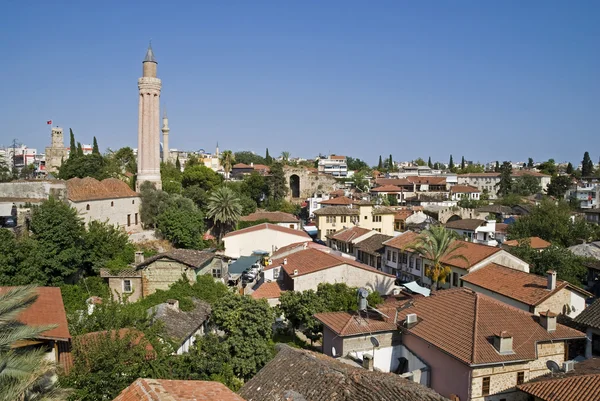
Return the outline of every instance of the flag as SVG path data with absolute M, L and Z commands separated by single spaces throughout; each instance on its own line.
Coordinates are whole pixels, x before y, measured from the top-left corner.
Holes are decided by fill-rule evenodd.
M 47 123 L 47 125 L 51 125 L 52 124 L 52 120 L 48 120 Z

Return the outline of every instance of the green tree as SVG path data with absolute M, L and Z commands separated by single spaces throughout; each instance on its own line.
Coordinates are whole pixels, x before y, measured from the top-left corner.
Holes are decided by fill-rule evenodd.
M 153 184 L 147 181 L 142 184 L 140 188 L 140 199 L 141 197 L 140 216 L 141 220 L 144 226 L 148 228 L 156 228 L 157 218 L 161 212 L 166 209 L 170 197 L 169 194 L 163 191 L 156 190 Z
M 370 169 L 367 163 L 358 158 L 348 157 L 347 156 L 346 161 L 348 170 L 355 171 L 366 170 Z
M 415 159 L 414 162 L 417 166 L 425 166 L 427 164 L 423 159 L 419 157 L 420 158 Z
M 426 276 L 430 278 L 435 286 L 439 289 L 439 283 L 444 284 L 451 271 L 450 267 L 443 264 L 442 259 L 449 260 L 461 259 L 468 262 L 466 258 L 458 251 L 465 246 L 462 242 L 457 241 L 455 233 L 442 226 L 431 226 L 428 230 L 424 230 L 419 236 L 416 242 L 409 247 L 424 258 L 429 260 L 433 263 L 424 269 Z
M 511 190 L 516 193 L 522 196 L 529 196 L 535 194 L 540 193 L 542 188 L 539 179 L 532 175 L 526 174 L 513 179 Z
M 220 163 L 223 168 L 225 172 L 225 178 L 228 179 L 230 178 L 230 173 L 234 164 L 236 163 L 236 161 L 232 151 L 228 150 L 226 150 L 221 153 L 219 160 L 220 158 Z
M 88 274 L 98 274 L 101 268 L 125 268 L 129 264 L 134 262 L 135 247 L 130 243 L 126 232 L 121 228 L 119 228 L 105 222 L 94 221 L 90 221 L 84 236 L 85 264 L 85 268 Z
M 448 166 L 449 170 L 454 170 L 455 166 L 453 161 L 453 157 L 454 156 L 450 155 L 449 165 Z
M 70 135 L 70 140 L 69 155 L 68 159 L 71 160 L 76 158 L 77 156 L 77 147 L 75 139 L 74 134 L 71 128 L 69 129 Z
M 287 165 L 289 162 L 290 156 L 290 152 L 288 151 L 283 151 L 281 154 L 281 161 L 283 165 Z
M 499 172 L 501 171 L 499 161 L 496 161 L 494 169 L 494 172 Z
M 204 219 L 202 214 L 192 200 L 174 194 L 169 200 L 168 204 L 164 210 L 160 212 L 156 219 L 156 229 L 163 237 L 171 242 L 176 248 L 199 249 L 204 249 L 203 235 L 204 233 Z
M 182 174 L 180 169 L 170 162 L 165 163 L 161 163 L 160 166 L 161 178 L 162 186 L 162 190 L 170 194 L 180 194 L 182 191 Z
M 379 157 L 379 161 L 377 166 L 377 170 L 382 171 L 383 169 L 383 164 L 381 154 Z
M 395 168 L 392 155 L 390 153 L 388 161 L 388 168 L 390 172 L 396 171 L 395 170 Z
M 558 170 L 558 168 L 556 164 L 554 159 L 549 159 L 549 160 L 542 163 L 538 166 L 538 169 L 543 173 L 549 175 L 553 175 L 557 174 Z
M 359 189 L 362 192 L 368 192 L 369 188 L 369 182 L 365 173 L 366 172 L 360 171 L 356 171 L 352 177 L 352 182 L 355 188 Z
M 242 206 L 235 192 L 226 187 L 220 187 L 213 192 L 209 199 L 207 214 L 207 217 L 211 219 L 218 230 L 218 237 L 220 241 L 225 233 L 229 230 L 234 229 L 241 216 L 242 210 Z
M 269 187 L 265 177 L 256 172 L 252 172 L 252 173 L 244 177 L 243 181 L 240 187 L 240 193 L 247 194 L 258 206 L 268 197 L 269 193 Z
M 54 386 L 52 380 L 48 380 L 48 375 L 52 373 L 54 365 L 46 359 L 44 350 L 40 348 L 36 349 L 19 346 L 19 343 L 38 338 L 54 326 L 28 326 L 18 321 L 18 316 L 35 302 L 38 296 L 34 287 L 15 287 L 0 294 L 0 401 L 8 401 L 21 400 L 26 401 L 41 398 L 44 394 L 50 393 Z
M 287 195 L 288 189 L 283 168 L 283 164 L 276 162 L 271 166 L 271 174 L 268 180 L 269 190 L 270 199 L 276 202 L 281 201 Z
M 224 334 L 223 341 L 231 358 L 231 364 L 236 375 L 244 379 L 252 377 L 260 368 L 266 364 L 271 357 L 271 352 L 270 340 L 272 336 L 272 326 L 275 318 L 274 311 L 265 300 L 255 300 L 251 297 L 235 295 L 232 294 L 223 298 L 219 303 L 215 304 L 212 312 L 211 319 Z
M 93 145 L 92 154 L 100 155 L 100 153 L 96 137 L 94 135 L 93 140 Z
M 513 183 L 512 176 L 512 166 L 510 162 L 504 161 L 500 169 L 500 181 L 496 185 L 498 195 L 505 196 L 512 192 Z
M 222 183 L 222 177 L 211 169 L 203 165 L 191 165 L 187 164 L 185 168 L 181 180 L 183 188 L 186 188 L 190 186 L 196 185 L 208 192 L 212 191 Z
M 572 178 L 569 176 L 561 176 L 557 175 L 552 177 L 550 183 L 547 188 L 547 194 L 560 199 L 564 198 L 572 183 Z
M 51 197 L 48 201 L 43 202 L 40 206 L 33 206 L 30 229 L 38 245 L 37 250 L 43 262 L 38 268 L 46 274 L 48 284 L 60 284 L 68 280 L 82 268 L 84 259 L 84 239 L 85 228 L 75 209 L 66 204 Z
M 594 171 L 594 164 L 591 159 L 589 154 L 590 153 L 586 151 L 584 154 L 582 162 L 582 176 L 585 177 L 590 177 L 593 175 Z
M 249 151 L 234 152 L 234 158 L 236 163 L 241 163 L 249 165 L 253 163 L 254 164 L 266 164 L 265 158 L 254 153 Z
M 461 167 L 460 165 L 461 170 L 464 170 L 466 166 L 466 164 L 464 156 L 462 156 L 461 163 Z
M 273 163 L 273 160 L 269 153 L 268 147 L 266 150 L 265 160 L 265 164 L 269 166 Z
M 433 163 L 432 165 L 431 157 L 429 156 L 427 165 L 428 165 L 429 168 L 433 168 Z
M 179 155 L 178 155 L 175 162 L 175 167 L 176 165 L 177 170 L 181 171 L 181 163 L 179 157 Z
M 528 158 L 527 167 L 528 168 L 530 169 L 534 167 L 534 162 L 532 158 L 530 158 L 532 157 Z
M 571 162 L 570 161 L 567 165 L 566 169 L 566 173 L 570 175 L 572 175 L 574 170 L 573 166 Z

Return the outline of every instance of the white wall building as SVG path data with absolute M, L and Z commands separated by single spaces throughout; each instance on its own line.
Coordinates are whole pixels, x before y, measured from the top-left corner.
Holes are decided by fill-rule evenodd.
M 265 223 L 235 231 L 230 232 L 224 236 L 223 240 L 225 247 L 225 256 L 236 259 L 242 256 L 251 256 L 256 250 L 265 251 L 271 253 L 282 247 L 295 243 L 311 240 L 310 236 L 303 231 L 279 226 L 275 224 Z
M 347 166 L 346 157 L 342 156 L 331 155 L 327 158 L 319 159 L 318 164 L 318 172 L 322 173 L 329 174 L 335 177 L 346 177 L 348 174 L 348 170 Z

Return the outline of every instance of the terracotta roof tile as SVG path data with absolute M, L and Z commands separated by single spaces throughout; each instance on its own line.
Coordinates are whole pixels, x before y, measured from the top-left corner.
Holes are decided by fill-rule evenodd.
M 407 179 L 403 178 L 402 179 L 392 178 L 379 178 L 375 180 L 376 184 L 380 186 L 388 185 L 399 186 L 408 186 L 413 187 L 413 183 Z
M 333 239 L 338 241 L 345 242 L 349 242 L 354 239 L 366 234 L 372 231 L 355 225 L 354 227 L 346 228 L 336 232 L 328 238 Z
M 71 338 L 68 327 L 67 319 L 60 288 L 56 287 L 37 287 L 36 290 L 38 297 L 35 302 L 18 316 L 18 320 L 26 325 L 35 326 L 40 326 L 57 325 L 57 327 L 42 333 L 39 338 L 42 339 L 53 339 L 67 341 Z M 3 293 L 14 287 L 0 287 L 0 293 Z
M 351 199 L 345 196 L 339 196 L 337 197 L 328 199 L 320 202 L 321 205 L 353 205 L 355 202 Z
M 503 250 L 500 248 L 483 245 L 465 241 L 457 241 L 463 244 L 462 246 L 447 256 L 441 259 L 444 264 L 468 270 L 472 266 L 482 261 L 496 253 Z M 454 255 L 462 255 L 467 259 L 466 261 L 461 258 L 453 258 Z
M 419 235 L 412 231 L 407 231 L 389 240 L 384 242 L 384 245 L 388 246 L 402 250 L 405 250 L 407 246 L 412 245 L 417 241 Z
M 202 267 L 204 265 L 215 257 L 215 253 L 210 251 L 195 250 L 189 249 L 175 249 L 168 252 L 158 254 L 145 259 L 144 261 L 135 266 L 138 269 L 147 266 L 157 260 L 164 259 L 169 259 L 177 261 L 191 267 L 196 268 Z
M 238 163 L 234 165 L 233 164 L 232 169 L 248 169 L 253 168 L 253 167 L 247 164 L 242 163 Z
M 409 329 L 403 328 L 408 335 L 415 335 L 459 360 L 470 365 L 500 363 L 521 360 L 536 360 L 536 343 L 541 342 L 548 342 L 557 340 L 585 338 L 585 334 L 557 323 L 555 332 L 547 332 L 539 322 L 539 317 L 500 302 L 466 288 L 458 288 L 436 292 L 429 297 L 415 299 L 412 306 L 398 311 L 398 321 L 404 320 L 407 314 L 417 313 L 418 323 Z M 513 354 L 499 354 L 488 339 L 503 331 L 507 331 L 513 335 Z
M 455 185 L 451 187 L 450 192 L 453 193 L 477 193 L 482 192 L 476 187 L 475 187 L 468 185 Z
M 338 155 L 332 155 L 328 157 L 330 158 L 328 159 L 333 160 L 346 160 L 346 156 Z
M 446 185 L 446 177 L 424 176 L 409 176 L 405 178 L 407 179 L 407 180 L 413 183 L 419 184 L 440 185 Z
M 282 227 L 275 224 L 265 223 L 230 232 L 223 237 L 228 238 L 237 235 L 250 233 L 262 230 L 271 230 L 289 234 L 297 235 L 298 237 L 309 238 L 310 240 L 310 236 L 306 232 L 299 230 L 291 229 L 286 227 Z
M 537 400 L 544 401 L 596 401 L 600 400 L 600 373 L 598 374 L 584 375 L 532 382 L 520 385 L 518 389 L 528 394 L 535 396 Z
M 582 311 L 574 320 L 578 323 L 585 325 L 585 326 L 594 328 L 600 330 L 600 299 L 598 299 L 589 306 Z
M 271 258 L 276 259 L 281 257 L 285 254 L 289 254 L 306 249 L 307 248 L 312 248 L 327 252 L 333 250 L 325 245 L 319 244 L 310 240 L 304 241 L 295 243 L 285 246 L 279 248 L 272 254 Z M 272 266 L 267 266 L 266 269 Z
M 518 246 L 520 242 L 527 241 L 529 241 L 529 244 L 531 248 L 536 249 L 543 249 L 547 248 L 552 245 L 551 244 L 550 242 L 546 241 L 541 238 L 537 237 L 531 237 L 522 239 L 514 240 L 510 240 L 503 242 L 503 245 L 511 247 Z
M 267 220 L 274 223 L 298 223 L 299 221 L 297 217 L 289 213 L 282 212 L 278 211 L 266 211 L 260 210 L 240 218 L 241 221 L 248 221 Z
M 508 225 L 509 224 L 503 223 L 496 223 L 496 232 L 503 233 L 507 233 Z
M 128 387 L 121 392 L 113 401 L 211 401 L 215 400 L 224 401 L 244 401 L 244 399 L 230 390 L 220 382 L 212 381 L 182 380 L 167 380 L 139 378 Z
M 414 214 L 414 211 L 412 210 L 397 210 L 395 214 L 395 220 L 405 220 L 409 217 Z
M 367 265 L 361 263 L 349 258 L 330 253 L 326 253 L 316 249 L 309 248 L 292 254 L 285 257 L 273 260 L 272 266 L 282 266 L 286 273 L 291 277 L 296 277 L 301 275 L 313 273 L 318 271 L 345 264 L 366 270 L 380 275 L 391 277 L 395 276 L 381 272 Z M 298 274 L 293 274 L 296 269 Z M 286 259 L 286 264 L 283 263 Z
M 539 304 L 562 289 L 568 286 L 568 283 L 563 281 L 557 281 L 555 290 L 551 291 L 547 290 L 547 278 L 534 274 L 520 271 L 494 263 L 491 263 L 483 267 L 462 277 L 463 281 L 473 284 L 477 286 L 519 301 L 531 306 L 535 306 Z
M 384 242 L 393 238 L 392 236 L 381 234 L 375 234 L 359 242 L 355 243 L 355 247 L 363 252 L 371 254 L 375 254 L 384 248 Z
M 459 219 L 461 220 L 450 221 L 444 226 L 449 229 L 469 230 L 473 231 L 479 227 L 486 225 L 486 220 L 478 219 Z
M 449 401 L 427 387 L 402 378 L 395 374 L 370 371 L 345 364 L 335 359 L 322 354 L 290 347 L 279 343 L 276 347 L 278 351 L 276 356 L 242 387 L 239 394 L 248 400 L 257 401 L 286 401 L 290 400 L 323 401 L 327 400 L 362 401 L 368 400 L 389 401 Z
M 383 192 L 390 193 L 403 192 L 403 189 L 397 186 L 393 185 L 385 185 L 377 187 L 371 189 L 371 192 Z
M 350 208 L 346 206 L 328 206 L 315 210 L 314 213 L 316 216 L 323 215 L 321 216 L 334 215 L 359 215 L 359 210 Z
M 281 283 L 277 281 L 273 281 L 271 282 L 263 282 L 253 293 L 252 291 L 251 297 L 255 299 L 270 299 L 279 298 L 282 292 L 286 291 L 285 286 Z
M 114 178 L 110 178 L 100 181 L 90 177 L 86 177 L 82 179 L 78 178 L 73 178 L 66 181 L 67 195 L 69 200 L 76 202 L 91 200 L 111 199 L 118 198 L 137 197 L 140 195 L 132 190 L 127 183 Z
M 375 312 L 350 313 L 348 312 L 330 312 L 326 313 L 318 313 L 313 316 L 320 321 L 337 335 L 342 337 L 360 334 L 390 331 L 395 331 L 398 329 L 393 320 L 394 314 L 392 314 L 391 320 L 384 317 Z

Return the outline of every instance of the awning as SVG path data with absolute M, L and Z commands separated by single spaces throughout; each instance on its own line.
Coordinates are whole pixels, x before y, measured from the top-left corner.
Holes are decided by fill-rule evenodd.
M 402 285 L 405 288 L 414 293 L 423 295 L 426 297 L 430 296 L 431 290 L 429 289 L 421 286 L 416 283 L 416 281 L 411 281 L 413 282 L 406 283 Z
M 306 224 L 303 228 L 303 230 L 309 234 L 317 234 L 318 232 L 318 230 L 316 226 L 306 226 Z

